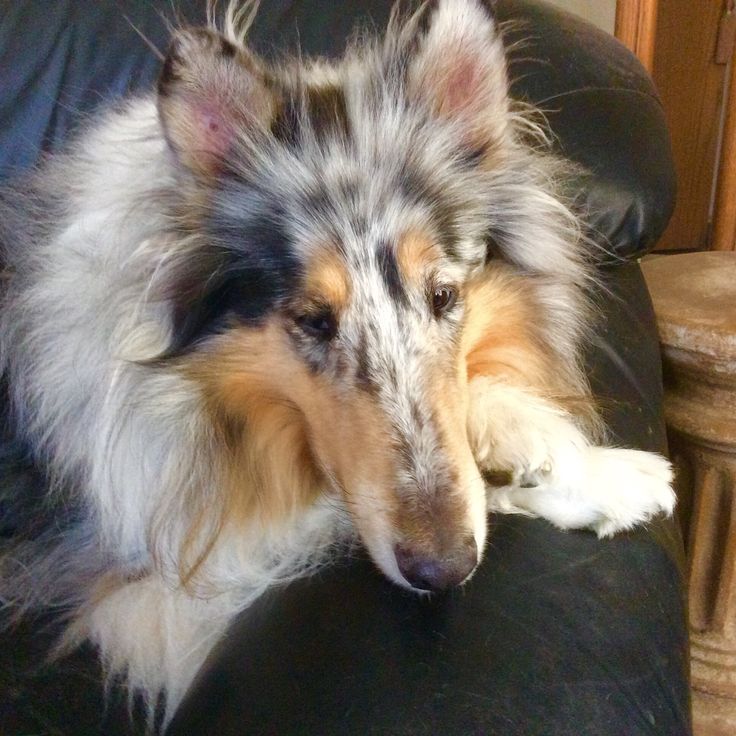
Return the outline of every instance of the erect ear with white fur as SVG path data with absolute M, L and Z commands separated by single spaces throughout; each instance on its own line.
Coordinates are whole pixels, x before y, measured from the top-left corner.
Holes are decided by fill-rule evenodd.
M 238 136 L 249 130 L 265 127 L 273 115 L 274 98 L 267 85 L 265 75 L 256 59 L 243 49 L 235 45 L 219 34 L 205 29 L 186 29 L 176 33 L 169 48 L 158 84 L 158 111 L 167 139 L 180 161 L 198 175 L 217 175 Z
M 429 21 L 429 27 L 419 44 L 409 70 L 409 85 L 410 93 L 426 101 L 437 116 L 456 122 L 464 142 L 475 149 L 484 149 L 503 137 L 507 125 L 508 89 L 504 48 L 489 11 L 477 0 L 440 0 Z

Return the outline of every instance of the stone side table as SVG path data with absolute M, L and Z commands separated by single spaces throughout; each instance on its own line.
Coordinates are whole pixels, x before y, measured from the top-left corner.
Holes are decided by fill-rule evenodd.
M 689 563 L 689 604 L 691 635 L 691 664 L 695 736 L 736 736 L 736 252 L 706 252 L 689 254 L 653 257 L 642 264 L 656 312 L 662 349 L 665 381 L 665 411 L 671 455 L 676 468 L 679 504 Z

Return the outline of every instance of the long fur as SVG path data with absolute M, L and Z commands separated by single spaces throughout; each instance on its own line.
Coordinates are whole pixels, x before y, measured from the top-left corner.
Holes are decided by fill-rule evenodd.
M 394 12 L 384 39 L 357 39 L 340 62 L 288 60 L 270 68 L 246 49 L 244 36 L 256 6 L 230 4 L 222 30 L 176 29 L 156 93 L 126 101 L 87 126 L 65 154 L 53 158 L 20 187 L 1 195 L 0 230 L 4 271 L 0 313 L 0 367 L 7 383 L 13 440 L 29 450 L 49 489 L 43 506 L 18 503 L 17 522 L 0 562 L 0 596 L 12 616 L 51 606 L 70 622 L 63 647 L 88 639 L 97 645 L 108 671 L 145 697 L 152 711 L 162 694 L 170 716 L 207 653 L 233 616 L 268 588 L 312 572 L 359 539 L 390 579 L 407 586 L 406 556 L 437 558 L 457 579 L 468 577 L 483 552 L 486 508 L 544 516 L 563 528 L 588 526 L 604 536 L 673 508 L 668 465 L 654 455 L 596 447 L 600 429 L 581 364 L 580 347 L 591 319 L 586 295 L 595 278 L 579 223 L 561 195 L 568 168 L 549 153 L 535 116 L 508 98 L 503 43 L 488 12 L 476 0 L 444 0 L 407 17 Z M 507 484 L 487 490 L 480 478 L 499 468 L 510 472 Z

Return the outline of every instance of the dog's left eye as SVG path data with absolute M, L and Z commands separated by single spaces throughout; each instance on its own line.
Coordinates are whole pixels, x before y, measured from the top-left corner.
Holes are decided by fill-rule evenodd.
M 298 316 L 295 321 L 302 331 L 312 337 L 326 342 L 332 340 L 335 336 L 337 332 L 337 323 L 334 315 L 328 308 L 317 312 L 306 313 Z
M 441 286 L 434 289 L 432 297 L 432 309 L 435 317 L 439 317 L 451 309 L 455 305 L 457 298 L 456 290 L 449 286 Z

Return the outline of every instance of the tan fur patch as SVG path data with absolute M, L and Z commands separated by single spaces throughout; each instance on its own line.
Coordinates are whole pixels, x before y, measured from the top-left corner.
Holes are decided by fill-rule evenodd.
M 524 276 L 515 273 L 506 265 L 499 263 L 490 267 L 483 276 L 468 286 L 466 297 L 466 324 L 462 342 L 469 381 L 478 376 L 496 377 L 520 387 L 527 387 L 557 403 L 595 430 L 597 414 L 592 397 L 578 385 L 571 385 L 569 366 L 558 365 L 556 354 L 545 346 L 539 333 L 539 307 L 534 300 L 533 287 Z
M 529 296 L 521 277 L 515 274 L 506 266 L 499 264 L 489 268 L 483 276 L 469 285 L 466 294 L 466 323 L 463 338 L 463 345 L 469 380 L 479 375 L 496 377 L 509 380 L 517 385 L 543 389 L 549 387 L 551 380 L 550 356 L 545 354 L 534 332 L 536 321 L 534 305 Z
M 319 475 L 310 456 L 303 421 L 292 399 L 305 380 L 303 367 L 294 360 L 286 342 L 286 335 L 272 324 L 257 329 L 241 328 L 224 334 L 206 354 L 195 355 L 185 370 L 202 385 L 213 425 L 220 435 L 222 471 L 229 516 L 247 520 L 257 515 L 267 522 L 289 515 L 313 499 L 318 491 Z
M 186 371 L 203 386 L 213 423 L 226 433 L 228 424 L 234 422 L 242 424 L 242 436 L 234 442 L 231 438 L 223 459 L 228 512 L 243 520 L 257 515 L 266 523 L 294 513 L 313 500 L 329 484 L 320 467 L 328 466 L 336 484 L 346 492 L 357 485 L 356 478 L 371 479 L 376 489 L 391 487 L 392 469 L 386 448 L 388 434 L 385 421 L 369 398 L 356 391 L 348 401 L 338 396 L 329 380 L 311 372 L 294 353 L 277 317 L 260 329 L 239 328 L 224 335 L 206 356 L 195 356 Z
M 420 285 L 434 263 L 439 261 L 442 257 L 441 249 L 428 235 L 420 230 L 413 229 L 406 232 L 399 240 L 397 247 L 397 262 L 404 278 L 409 284 Z
M 338 313 L 346 304 L 350 295 L 349 281 L 344 267 L 337 256 L 333 254 L 329 248 L 323 248 L 307 263 L 305 277 L 305 292 L 307 300 L 327 304 Z

